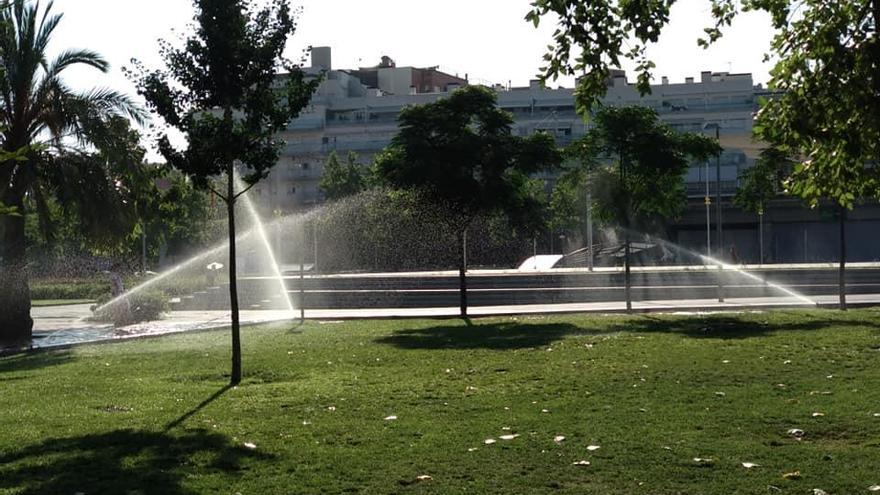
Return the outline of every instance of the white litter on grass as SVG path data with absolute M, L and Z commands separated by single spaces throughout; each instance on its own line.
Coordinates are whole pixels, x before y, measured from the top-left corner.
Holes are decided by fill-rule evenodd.
M 473 448 L 468 448 L 468 452 L 473 452 L 477 450 L 478 450 L 478 448 L 472 447 Z
M 825 414 L 821 412 L 813 412 L 812 415 L 812 417 L 821 417 L 825 416 Z
M 869 487 L 868 486 L 868 491 L 875 492 L 880 492 L 880 485 L 873 485 Z
M 256 449 L 256 445 L 253 443 L 250 442 L 246 442 L 242 445 L 247 448 L 252 450 L 255 449 Z
M 484 444 L 489 445 L 496 443 L 496 440 L 492 438 L 490 438 L 485 440 L 484 439 Z
M 584 460 L 580 460 L 572 463 L 572 465 L 581 466 L 590 466 L 590 461 Z
M 543 409 L 542 408 L 541 413 L 549 413 L 549 410 L 545 409 Z
M 703 466 L 707 466 L 713 464 L 714 460 L 711 458 L 704 458 L 696 457 L 692 460 L 699 465 Z
M 334 406 L 329 406 L 328 405 L 327 410 L 332 412 L 336 410 L 336 407 Z
M 429 475 L 420 475 L 416 477 L 417 482 L 418 481 L 430 481 L 434 479 Z
M 714 393 L 717 396 L 722 397 L 726 396 L 725 392 L 718 391 Z
M 803 430 L 795 428 L 787 430 L 787 433 L 792 436 L 799 439 L 803 437 L 804 437 L 805 433 L 804 430 Z
M 554 437 L 554 442 L 559 443 L 565 441 L 566 437 L 561 435 L 558 435 Z
M 874 412 L 873 417 L 877 417 L 880 418 L 880 413 L 875 413 Z
M 756 467 L 760 467 L 760 465 L 755 463 L 748 462 L 744 462 L 740 464 L 745 468 L 747 469 L 751 469 Z
M 730 362 L 730 360 L 726 360 L 726 359 L 721 362 L 724 364 L 729 364 Z
M 518 437 L 520 435 L 518 434 L 507 434 L 499 437 L 499 439 L 507 441 L 512 440 Z
M 813 491 L 813 495 L 829 495 L 828 492 L 818 488 L 814 488 Z
M 585 448 L 589 451 L 595 451 L 601 448 L 600 446 L 596 445 L 590 445 Z
M 391 415 L 384 418 L 385 421 L 393 421 L 398 419 L 396 415 Z

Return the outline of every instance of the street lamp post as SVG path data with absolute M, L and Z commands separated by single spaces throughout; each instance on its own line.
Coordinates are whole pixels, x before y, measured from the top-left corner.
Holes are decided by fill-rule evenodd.
M 593 237 L 592 214 L 592 209 L 591 207 L 592 203 L 591 186 L 588 184 L 586 197 L 587 205 L 587 233 L 588 255 L 588 270 L 593 271 L 594 266 Z
M 764 263 L 764 229 L 763 222 L 764 212 L 763 201 L 758 212 L 759 216 L 759 261 L 762 266 Z
M 706 216 L 706 254 L 707 258 L 711 258 L 711 223 L 710 216 L 711 202 L 709 186 L 709 163 L 707 159 L 705 163 L 705 193 L 704 200 Z
M 717 246 L 719 262 L 718 291 L 718 302 L 724 302 L 723 283 L 723 265 L 720 261 L 723 256 L 722 204 L 721 193 L 721 169 L 720 160 L 721 152 L 719 151 L 716 156 L 716 181 L 717 185 L 716 190 L 716 199 L 717 203 L 716 208 L 717 236 Z M 717 123 L 715 126 L 716 141 L 720 142 L 720 127 Z
M 716 156 L 716 249 L 718 264 L 718 302 L 724 302 L 723 283 L 723 263 L 721 260 L 723 256 L 723 242 L 722 219 L 721 184 L 721 167 L 720 163 L 721 151 L 719 151 Z M 717 123 L 704 124 L 704 129 L 714 128 L 716 140 L 720 143 L 720 125 Z

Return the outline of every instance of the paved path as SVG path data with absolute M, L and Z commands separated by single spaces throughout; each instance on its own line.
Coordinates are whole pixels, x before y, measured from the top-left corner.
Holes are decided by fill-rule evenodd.
M 56 347 L 79 343 L 117 340 L 226 327 L 230 322 L 229 311 L 177 311 L 168 313 L 162 320 L 115 328 L 111 325 L 91 322 L 86 319 L 91 313 L 88 304 L 33 308 L 32 313 L 35 322 L 33 348 Z M 720 304 L 716 299 L 639 301 L 632 303 L 635 312 L 698 312 L 731 311 L 814 306 L 792 297 L 731 298 Z M 584 313 L 618 313 L 626 311 L 623 302 L 584 303 L 470 307 L 469 314 L 474 317 L 538 314 Z M 403 318 L 453 318 L 458 316 L 458 307 L 433 308 L 339 309 L 305 311 L 306 318 L 322 320 Z M 254 311 L 246 310 L 241 312 L 241 321 L 243 325 L 271 322 L 294 321 L 299 318 L 299 311 Z M 880 294 L 848 295 L 848 302 L 852 307 L 880 305 Z M 811 298 L 821 307 L 836 307 L 837 296 L 819 296 Z

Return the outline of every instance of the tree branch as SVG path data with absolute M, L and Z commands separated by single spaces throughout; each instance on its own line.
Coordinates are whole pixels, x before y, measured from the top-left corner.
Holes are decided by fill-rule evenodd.
M 256 185 L 256 183 L 248 185 L 245 189 L 244 189 L 238 193 L 233 196 L 233 201 L 234 201 L 247 192 Z
M 223 201 L 228 203 L 228 198 L 222 194 L 213 187 L 212 187 L 210 183 L 207 183 L 206 186 L 210 191 L 222 199 Z M 234 202 L 234 197 L 233 200 Z

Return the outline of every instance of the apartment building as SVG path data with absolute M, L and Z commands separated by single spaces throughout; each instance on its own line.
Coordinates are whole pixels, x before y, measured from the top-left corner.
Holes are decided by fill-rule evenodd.
M 312 65 L 305 70 L 313 74 L 324 73 L 324 80 L 307 108 L 298 119 L 291 122 L 283 134 L 286 145 L 280 161 L 268 179 L 256 188 L 260 203 L 267 209 L 289 211 L 310 207 L 323 201 L 318 185 L 326 159 L 334 150 L 342 159 L 350 152 L 356 153 L 362 163 L 369 163 L 375 154 L 387 146 L 397 131 L 396 118 L 401 109 L 408 105 L 431 102 L 468 83 L 468 75 L 448 74 L 436 68 L 399 67 L 387 56 L 378 65 L 350 70 L 333 69 L 330 47 L 312 48 Z M 620 71 L 611 80 L 605 103 L 617 105 L 639 104 L 654 108 L 667 123 L 680 130 L 714 133 L 717 124 L 725 150 L 722 157 L 721 178 L 725 195 L 734 192 L 738 171 L 752 164 L 757 148 L 750 140 L 752 116 L 757 107 L 756 97 L 762 89 L 755 87 L 750 74 L 701 73 L 699 80 L 691 78 L 672 84 L 665 78 L 643 97 Z M 583 135 L 588 127 L 576 113 L 572 88 L 542 88 L 536 80 L 524 87 L 495 86 L 499 106 L 514 115 L 514 133 L 522 135 L 543 131 L 555 136 L 559 145 L 566 145 Z M 715 183 L 714 162 L 712 168 L 694 164 L 687 176 L 688 191 L 693 196 L 703 197 L 706 179 Z M 553 176 L 549 175 L 545 178 L 552 186 Z

